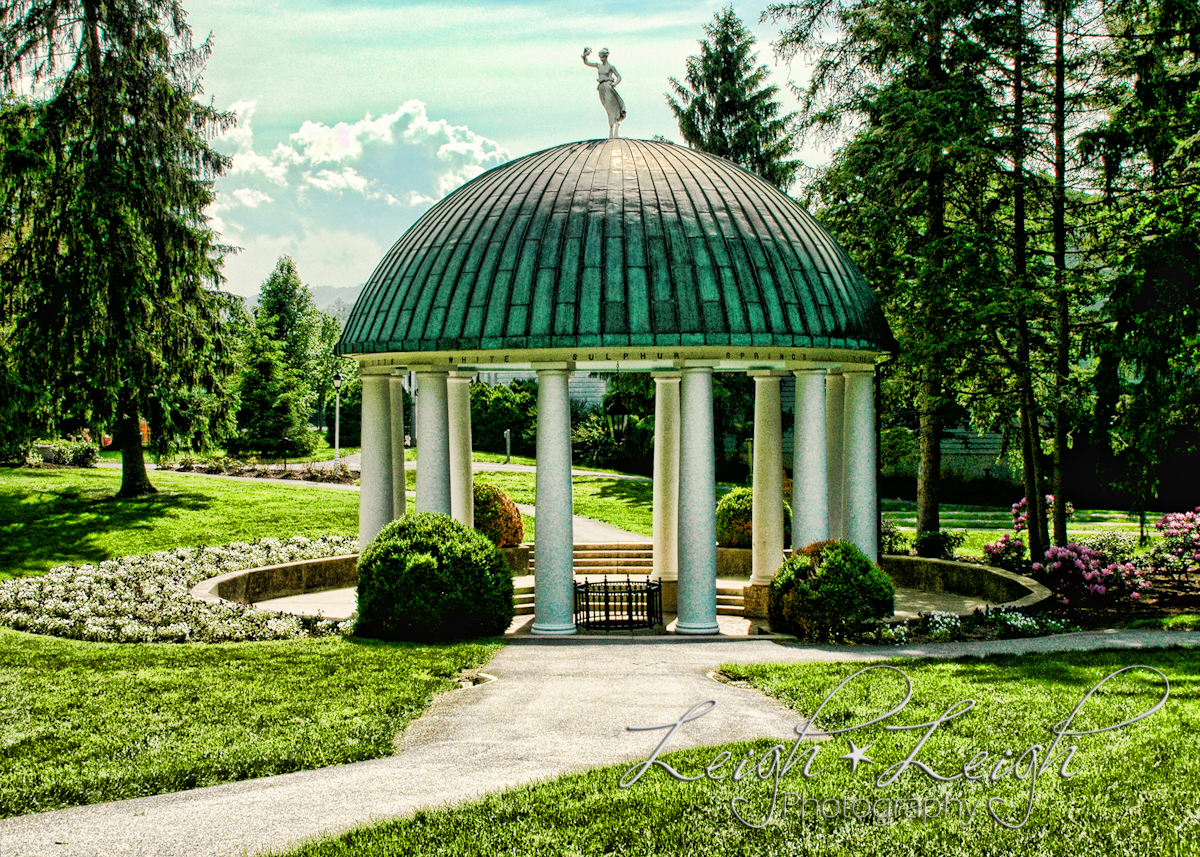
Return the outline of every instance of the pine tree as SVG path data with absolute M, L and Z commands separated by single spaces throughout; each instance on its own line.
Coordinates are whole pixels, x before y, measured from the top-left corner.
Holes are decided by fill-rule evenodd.
M 212 180 L 228 163 L 207 144 L 209 135 L 232 124 L 234 118 L 199 102 L 201 72 L 211 45 L 193 45 L 183 9 L 176 0 L 65 0 L 50 4 L 21 0 L 0 1 L 0 82 L 7 95 L 30 83 L 35 94 L 14 107 L 30 119 L 18 139 L 5 138 L 1 207 L 4 221 L 24 224 L 0 270 L 0 325 L 11 324 L 10 350 L 18 358 L 22 387 L 49 389 L 53 419 L 71 416 L 98 429 L 111 428 L 122 449 L 122 497 L 154 492 L 145 470 L 139 423 L 148 416 L 155 445 L 162 452 L 175 441 L 172 432 L 191 419 L 181 404 L 196 390 L 218 395 L 234 366 L 223 328 L 229 302 L 211 287 L 219 281 L 219 251 L 203 211 L 213 198 Z
M 229 443 L 229 450 L 236 455 L 254 453 L 270 458 L 297 457 L 311 453 L 315 442 L 315 437 L 308 427 L 309 402 L 304 389 L 298 389 L 292 372 L 287 368 L 283 344 L 270 336 L 264 326 L 253 329 L 247 348 L 241 394 L 242 417 L 245 424 L 244 430 Z
M 707 38 L 700 41 L 700 53 L 687 60 L 686 84 L 672 77 L 670 83 L 675 97 L 668 93 L 666 98 L 679 124 L 681 134 L 691 147 L 733 161 L 786 192 L 802 163 L 788 159 L 797 146 L 793 114 L 781 114 L 781 106 L 777 99 L 778 86 L 762 84 L 770 71 L 766 65 L 757 65 L 757 54 L 751 53 L 755 40 L 729 5 L 714 16 L 713 23 L 704 27 Z

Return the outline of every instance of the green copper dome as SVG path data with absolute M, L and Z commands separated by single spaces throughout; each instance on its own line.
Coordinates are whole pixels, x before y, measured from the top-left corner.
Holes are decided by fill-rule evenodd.
M 576 142 L 535 153 L 492 169 L 457 189 L 422 216 L 382 259 L 356 303 L 338 347 L 342 354 L 628 346 L 767 346 L 878 351 L 893 350 L 894 339 L 867 282 L 843 249 L 803 208 L 769 184 L 728 161 L 668 143 L 619 139 Z

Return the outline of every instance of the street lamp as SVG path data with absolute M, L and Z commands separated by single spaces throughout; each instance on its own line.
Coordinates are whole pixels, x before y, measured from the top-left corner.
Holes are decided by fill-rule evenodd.
M 335 371 L 332 381 L 335 391 L 335 435 L 334 439 L 335 453 L 334 461 L 336 466 L 340 461 L 340 388 L 344 380 L 340 371 Z

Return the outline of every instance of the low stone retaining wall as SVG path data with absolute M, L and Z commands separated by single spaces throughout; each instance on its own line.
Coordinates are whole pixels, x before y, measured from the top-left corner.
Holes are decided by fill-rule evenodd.
M 1013 607 L 1025 607 L 1050 597 L 1050 591 L 1031 578 L 1001 569 L 970 563 L 897 555 L 883 555 L 879 567 L 899 586 L 933 592 L 947 592 L 984 599 L 990 602 Z
M 201 600 L 212 602 L 224 600 L 245 603 L 254 603 L 281 597 L 345 588 L 356 586 L 358 577 L 357 565 L 359 554 L 337 557 L 303 560 L 285 564 L 233 571 L 206 580 L 193 587 L 191 595 Z M 498 549 L 513 577 L 529 574 L 530 543 L 515 547 Z
M 752 548 L 732 548 L 717 546 L 717 577 L 722 579 L 727 578 L 749 578 L 752 573 Z M 791 549 L 786 549 L 783 553 L 784 558 L 790 558 L 792 553 Z
M 298 561 L 284 564 L 229 572 L 196 584 L 191 591 L 192 596 L 205 601 L 217 601 L 221 600 L 250 603 L 288 596 L 356 586 L 358 554 L 345 556 Z

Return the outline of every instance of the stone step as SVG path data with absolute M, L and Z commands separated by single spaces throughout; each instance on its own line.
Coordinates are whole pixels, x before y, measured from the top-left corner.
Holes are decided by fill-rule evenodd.
M 719 593 L 716 597 L 716 602 L 718 606 L 724 605 L 727 606 L 736 606 L 740 608 L 744 606 L 744 599 L 741 595 L 736 596 L 732 595 L 723 595 Z
M 718 603 L 716 607 L 716 613 L 719 615 L 740 616 L 744 616 L 744 610 L 742 606 L 725 605 Z

